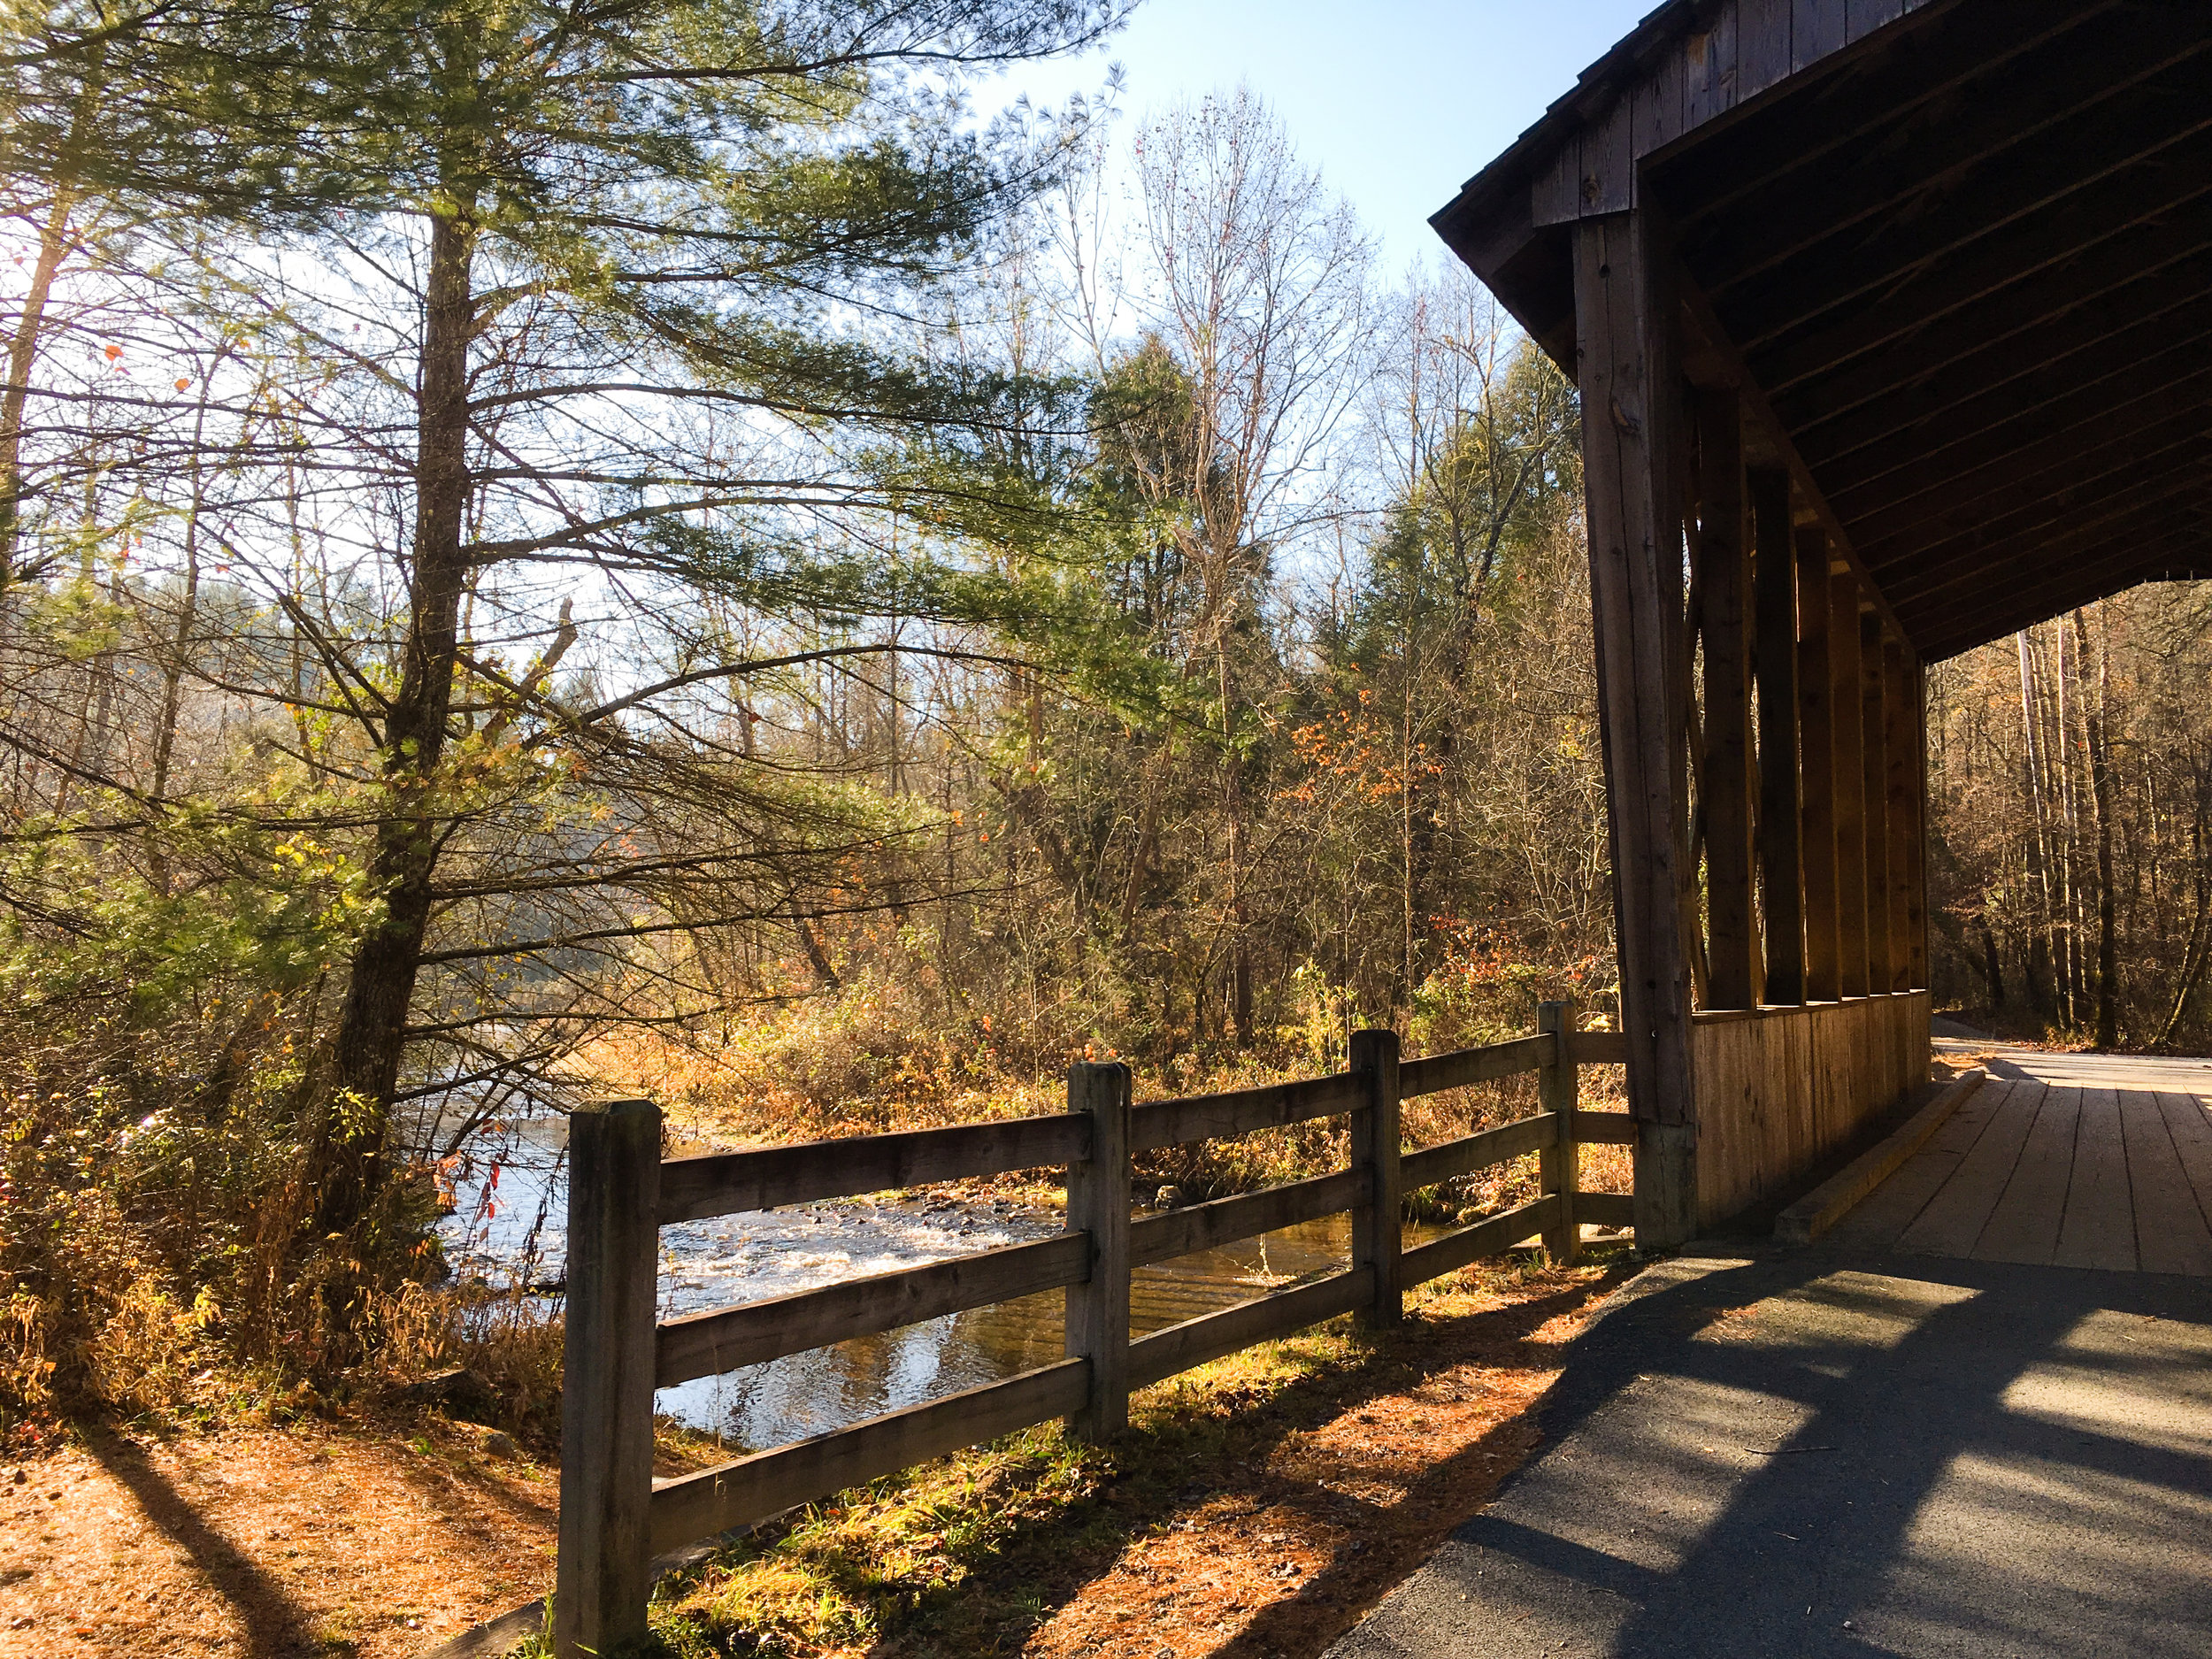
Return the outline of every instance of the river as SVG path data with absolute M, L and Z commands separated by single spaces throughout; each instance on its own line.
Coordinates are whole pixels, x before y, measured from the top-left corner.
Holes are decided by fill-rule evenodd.
M 1061 1357 L 1064 1293 L 1056 1291 L 902 1327 L 659 1391 L 657 1410 L 746 1448 L 760 1448 L 834 1430 L 890 1409 L 1012 1375 Z M 1061 1229 L 1060 1213 L 995 1200 L 967 1203 L 928 1196 L 898 1202 L 845 1201 L 727 1216 L 663 1228 L 659 1296 L 663 1317 L 782 1294 L 1049 1235 Z M 439 1229 L 454 1271 L 499 1285 L 557 1283 L 563 1273 L 562 1220 L 565 1204 L 565 1123 L 542 1119 L 506 1125 L 478 1138 L 456 1184 L 457 1206 Z M 1135 1271 L 1131 1319 L 1136 1334 L 1160 1328 L 1347 1264 L 1350 1218 L 1340 1215 Z M 1409 1244 L 1437 1230 L 1409 1229 Z

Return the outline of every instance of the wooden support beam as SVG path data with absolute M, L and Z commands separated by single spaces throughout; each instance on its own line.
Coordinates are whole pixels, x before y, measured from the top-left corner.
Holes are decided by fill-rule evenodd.
M 1856 575 L 1847 572 L 1831 575 L 1829 645 L 1832 749 L 1835 785 L 1834 823 L 1839 921 L 1839 990 L 1842 998 L 1864 997 L 1869 988 L 1863 724 L 1861 713 L 1861 640 L 1860 584 Z
M 1826 532 L 1816 525 L 1797 531 L 1795 546 L 1800 597 L 1799 656 L 1801 779 L 1801 854 L 1802 857 L 1806 1001 L 1835 1001 L 1840 997 L 1840 939 L 1837 878 L 1836 771 L 1832 713 L 1835 707 L 1830 663 L 1831 604 L 1829 587 L 1830 549 Z
M 1848 418 L 1824 419 L 1814 432 L 1801 435 L 1801 449 L 1811 465 L 1823 465 L 1880 443 L 1940 429 L 1971 434 L 2024 411 L 2052 407 L 2054 388 L 2062 403 L 2064 387 L 2100 379 L 2102 365 L 2154 356 L 2204 335 L 2193 308 L 2175 294 L 2164 312 L 2132 317 L 2101 339 L 2084 330 L 2047 331 L 2038 342 L 2048 353 L 2024 370 L 2016 342 L 2011 357 L 1991 353 L 1993 359 L 1924 381 L 1883 403 L 1866 405 Z
M 1671 274 L 1686 336 L 1684 349 L 1686 362 L 1694 361 L 1701 372 L 1700 385 L 1734 384 L 1749 424 L 1763 447 L 1791 472 L 1799 506 L 1830 533 L 1833 557 L 1849 567 L 1864 582 L 1863 598 L 1886 622 L 1903 632 L 1880 585 L 1872 579 L 1822 484 L 1816 480 L 1765 394 L 1710 303 L 1678 263 Z
M 2187 419 L 2139 445 L 2126 438 L 2079 453 L 2074 471 L 2062 473 L 2047 469 L 2034 478 L 2018 478 L 2002 495 L 1964 503 L 1920 503 L 1924 517 L 1909 534 L 1893 536 L 1869 560 L 1870 569 L 1894 573 L 1893 600 L 1902 606 L 1921 603 L 1947 590 L 1975 584 L 1998 558 L 2096 526 L 2113 524 L 2137 509 L 2201 491 L 2204 461 L 2211 452 L 2201 402 L 2186 410 Z
M 2200 484 L 2193 489 L 2161 496 L 2138 511 L 2085 530 L 2047 537 L 2022 554 L 1985 564 L 1979 572 L 1940 593 L 1915 598 L 1910 611 L 1924 633 L 1946 633 L 1958 621 L 1978 621 L 1999 609 L 2015 610 L 2030 602 L 2030 620 L 2039 620 L 2087 601 L 2066 596 L 2088 572 L 2102 568 L 2124 569 L 2142 564 L 2141 557 L 2178 529 L 2202 532 L 2212 495 Z M 2059 595 L 2047 603 L 2041 603 L 2046 594 Z
M 1810 408 L 1839 417 L 1985 350 L 2002 348 L 2022 331 L 2044 327 L 2139 281 L 2162 282 L 2169 272 L 2204 255 L 2207 246 L 2200 220 L 2185 214 L 2156 218 L 2089 246 L 2060 265 L 2047 266 L 2006 285 L 2004 307 L 1904 319 L 1864 316 L 1858 319 L 1883 330 L 1878 349 L 1867 349 L 1862 339 L 1833 341 L 1847 348 L 1847 361 L 1808 365 L 1794 381 L 1776 380 L 1770 388 L 1778 407 L 1793 415 Z
M 1862 721 L 1868 989 L 1871 995 L 1892 989 L 1893 935 L 1890 923 L 1887 739 L 1884 630 L 1878 616 L 1861 615 L 1859 662 Z
M 1796 555 L 1792 522 L 1790 475 L 1784 469 L 1763 467 L 1751 471 L 1748 480 L 1755 562 L 1755 667 L 1758 695 L 1760 806 L 1758 840 L 1765 961 L 1764 1003 L 1797 1006 L 1806 1000 L 1803 869 L 1801 815 L 1800 700 Z
M 1737 338 L 1754 357 L 1770 342 L 1831 326 L 1839 319 L 1871 319 L 1894 298 L 1911 318 L 1933 308 L 1920 295 L 1964 300 L 2024 275 L 2018 247 L 2001 230 L 2032 214 L 2039 219 L 2037 248 L 2070 250 L 2176 204 L 2212 157 L 2212 117 L 2177 86 L 2170 96 L 2124 111 L 2121 131 L 2104 136 L 2110 148 L 2095 155 L 2068 155 L 2068 144 L 2053 140 L 2017 157 L 2019 172 L 1985 171 L 1970 199 L 1953 199 L 1950 212 L 1898 215 L 1878 230 L 1862 227 L 1857 240 L 1813 250 L 1729 289 L 1726 299 Z M 1816 308 L 1806 310 L 1805 262 L 1822 261 Z
M 1675 757 L 1686 723 L 1686 689 L 1679 675 L 1681 509 L 1672 465 L 1678 415 L 1670 257 L 1658 257 L 1646 218 L 1634 212 L 1581 221 L 1573 231 L 1578 383 L 1582 401 L 1586 495 L 1600 719 L 1609 795 L 1609 823 L 1630 1109 L 1640 1123 L 1635 1167 L 1638 1240 L 1653 1249 L 1687 1241 L 1697 1226 L 1695 1106 L 1690 1058 L 1690 985 L 1678 906 L 1688 872 Z
M 1753 898 L 1754 849 L 1749 657 L 1751 603 L 1740 403 L 1733 389 L 1701 391 L 1696 395 L 1700 626 L 1703 649 L 1703 751 L 1700 797 L 1704 814 L 1708 902 L 1709 1007 L 1731 1010 L 1755 1007 L 1758 995 L 1758 944 Z
M 1912 920 L 1910 937 L 1910 986 L 1916 989 L 1930 988 L 1929 934 L 1926 872 L 1927 772 L 1926 678 L 1924 664 L 1916 655 L 1911 660 L 1909 698 L 1913 716 L 1911 746 L 1913 763 L 1910 802 L 1913 821 L 1909 849 L 1909 886 Z
M 1888 859 L 1891 991 L 1901 992 L 1916 988 L 1913 969 L 1914 944 L 1925 920 L 1916 879 L 1919 838 L 1917 800 L 1919 726 L 1916 707 L 1918 670 L 1903 641 L 1890 637 L 1884 641 L 1884 705 Z
M 2179 381 L 2193 380 L 2212 367 L 2212 327 L 2193 324 L 2189 328 L 2161 334 L 2151 347 L 2115 363 L 2097 358 L 2084 365 L 2064 360 L 2057 367 L 2073 372 L 2063 379 L 2056 373 L 2024 375 L 1989 395 L 1946 411 L 1940 420 L 1923 419 L 1824 464 L 1821 473 L 1839 510 L 1852 515 L 1901 502 L 1916 492 L 1948 495 L 1955 479 L 1996 464 L 2058 433 L 2070 432 L 2091 442 L 2101 437 L 2101 415 L 2120 416 Z

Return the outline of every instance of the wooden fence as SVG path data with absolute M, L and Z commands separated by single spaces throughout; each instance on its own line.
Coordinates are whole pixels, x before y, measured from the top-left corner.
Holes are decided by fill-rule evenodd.
M 575 1113 L 571 1129 L 565 1405 L 554 1638 L 561 1659 L 597 1652 L 645 1630 L 654 1556 L 931 1458 L 1060 1417 L 1093 1439 L 1125 1426 L 1129 1393 L 1210 1360 L 1349 1311 L 1373 1327 L 1397 1322 L 1405 1289 L 1540 1236 L 1555 1260 L 1571 1261 L 1583 1222 L 1629 1225 L 1629 1197 L 1578 1192 L 1578 1144 L 1633 1141 L 1627 1116 L 1578 1110 L 1577 1067 L 1624 1058 L 1617 1033 L 1575 1033 L 1565 1004 L 1545 1003 L 1535 1035 L 1493 1046 L 1402 1062 L 1394 1033 L 1357 1033 L 1348 1071 L 1298 1082 L 1132 1106 L 1128 1068 L 1117 1064 L 1072 1066 L 1065 1114 L 671 1159 L 660 1157 L 661 1114 L 647 1101 L 618 1101 Z M 651 1477 L 654 1390 L 856 1337 L 1063 1286 L 1067 1292 L 1064 1361 L 672 1480 Z M 659 1227 L 685 1220 L 1050 1165 L 1067 1167 L 1067 1230 L 1053 1237 L 664 1321 L 655 1317 Z M 1354 1219 L 1348 1269 L 1130 1340 L 1132 1269 L 1348 1210 Z M 1139 1151 L 1348 1113 L 1353 1162 L 1335 1173 L 1140 1218 L 1131 1217 L 1132 1157 Z M 1401 1249 L 1402 1194 L 1533 1152 L 1541 1154 L 1541 1197 L 1408 1250 Z M 1539 1074 L 1540 1114 L 1434 1147 L 1402 1151 L 1399 1112 L 1404 1099 L 1532 1071 Z

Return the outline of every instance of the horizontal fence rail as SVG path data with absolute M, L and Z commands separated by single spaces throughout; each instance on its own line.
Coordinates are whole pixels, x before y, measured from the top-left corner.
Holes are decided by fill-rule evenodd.
M 1082 1114 L 1062 1114 L 825 1141 L 671 1159 L 663 1164 L 658 1217 L 662 1225 L 1027 1169 L 1082 1162 L 1090 1158 L 1090 1121 Z
M 1234 1138 L 1261 1130 L 1351 1111 L 1365 1102 L 1360 1078 L 1345 1073 L 1286 1084 L 1146 1103 L 1132 1110 L 1131 1151 L 1150 1150 L 1202 1139 Z
M 1090 1271 L 1090 1242 L 1083 1234 L 1068 1233 L 1047 1240 L 991 1249 L 930 1264 L 873 1275 L 780 1297 L 664 1320 L 657 1329 L 655 1386 L 665 1387 L 848 1340 L 1085 1281 Z
M 1403 1062 L 1390 1032 L 1357 1033 L 1348 1071 L 1296 1082 L 1131 1105 L 1126 1067 L 1081 1064 L 1070 1070 L 1068 1113 L 676 1158 L 659 1157 L 659 1113 L 647 1102 L 620 1102 L 580 1112 L 572 1119 L 569 1293 L 555 1651 L 570 1659 L 643 1632 L 652 1556 L 979 1442 L 1059 1417 L 1089 1439 L 1126 1425 L 1128 1393 L 1229 1354 L 1348 1312 L 1372 1328 L 1397 1321 L 1407 1288 L 1540 1239 L 1557 1262 L 1573 1260 L 1582 1224 L 1631 1225 L 1632 1198 L 1578 1191 L 1578 1147 L 1635 1141 L 1630 1118 L 1578 1107 L 1577 1068 L 1623 1063 L 1626 1044 L 1617 1033 L 1577 1033 L 1564 1004 L 1544 1003 L 1533 1036 Z M 918 1322 L 1058 1288 L 1067 1294 L 1065 1360 L 672 1480 L 650 1479 L 653 1390 Z M 1056 1236 L 653 1323 L 659 1227 L 708 1217 L 1051 1166 L 1067 1169 L 1067 1230 Z M 1130 1339 L 1130 1273 L 1136 1268 L 1348 1211 L 1354 1221 L 1349 1268 Z M 1131 1215 L 1131 1159 L 1138 1152 L 1348 1115 L 1353 1165 L 1332 1173 L 1142 1217 Z M 1403 1194 L 1533 1154 L 1540 1160 L 1542 1197 L 1404 1250 L 1400 1223 Z M 1538 1114 L 1432 1147 L 1404 1150 L 1399 1118 L 1402 1100 L 1534 1072 Z

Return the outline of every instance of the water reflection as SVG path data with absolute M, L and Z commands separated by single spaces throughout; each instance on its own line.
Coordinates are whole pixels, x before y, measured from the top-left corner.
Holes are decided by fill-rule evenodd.
M 823 1433 L 888 1410 L 1010 1376 L 1061 1357 L 1064 1293 L 1056 1291 L 911 1325 L 659 1391 L 657 1408 L 674 1419 L 750 1449 Z M 1049 1235 L 1061 1228 L 1058 1214 L 1001 1202 L 970 1205 L 928 1202 L 820 1204 L 711 1218 L 663 1229 L 660 1297 L 663 1317 L 781 1294 Z M 555 1119 L 501 1125 L 450 1171 L 457 1203 L 440 1229 L 455 1271 L 503 1283 L 557 1284 L 562 1273 L 565 1177 L 563 1124 Z M 1132 1326 L 1139 1335 L 1346 1265 L 1349 1255 L 1349 1217 L 1339 1216 L 1137 1270 L 1132 1284 Z

